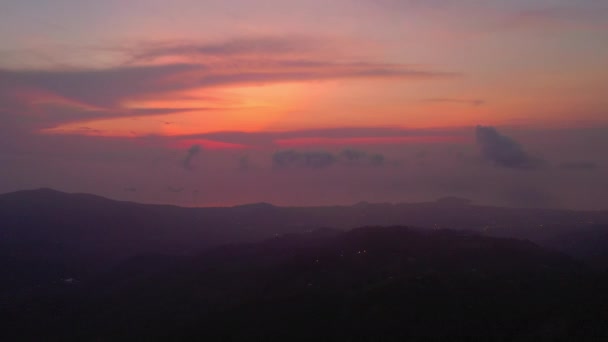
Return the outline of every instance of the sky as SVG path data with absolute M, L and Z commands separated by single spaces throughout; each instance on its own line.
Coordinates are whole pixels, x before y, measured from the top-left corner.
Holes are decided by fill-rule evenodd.
M 341 0 L 329 1 L 229 0 L 217 1 L 105 0 L 5 0 L 0 5 L 0 192 L 47 187 L 70 192 L 87 192 L 122 200 L 195 206 L 222 206 L 264 201 L 280 205 L 322 205 L 379 202 L 427 201 L 446 196 L 466 197 L 479 204 L 576 209 L 608 209 L 608 180 L 604 175 L 608 159 L 608 25 L 608 2 L 601 0 Z

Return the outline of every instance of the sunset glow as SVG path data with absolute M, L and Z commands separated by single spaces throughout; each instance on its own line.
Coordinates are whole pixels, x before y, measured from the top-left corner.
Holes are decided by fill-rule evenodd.
M 608 0 L 0 0 L 0 316 L 4 318 L 0 341 L 408 341 L 412 340 L 555 341 L 608 341 L 608 123 Z
M 0 157 L 7 158 L 7 189 L 53 183 L 75 189 L 97 189 L 97 183 L 73 168 L 94 170 L 101 165 L 109 170 L 107 182 L 117 189 L 137 178 L 138 168 L 145 168 L 149 184 L 177 182 L 195 188 L 209 181 L 209 193 L 192 204 L 218 203 L 217 194 L 227 191 L 257 172 L 261 178 L 300 185 L 307 176 L 315 185 L 303 189 L 322 188 L 326 178 L 353 182 L 335 189 L 334 198 L 338 202 L 352 199 L 352 188 L 365 181 L 378 199 L 393 200 L 427 193 L 419 189 L 397 193 L 390 192 L 430 177 L 429 192 L 511 201 L 510 186 L 484 193 L 495 184 L 517 184 L 526 189 L 537 182 L 548 182 L 536 187 L 544 194 L 570 178 L 581 184 L 557 191 L 565 206 L 592 207 L 589 193 L 602 190 L 557 165 L 602 165 L 603 131 L 608 125 L 608 5 L 600 1 L 583 0 L 495 1 L 419 1 L 367 0 L 307 1 L 127 1 L 111 0 L 100 2 L 62 0 L 55 2 L 7 1 L 0 4 L 0 114 L 3 118 Z M 295 194 L 277 195 L 289 187 L 261 182 L 262 188 L 243 187 L 251 200 L 272 194 L 288 204 L 303 196 Z M 540 164 L 552 169 L 551 176 L 541 177 L 534 173 L 512 173 L 505 169 L 535 168 Z M 50 173 L 25 175 L 21 169 L 49 169 L 58 168 Z M 295 153 L 286 161 L 277 159 L 286 149 Z M 350 176 L 338 175 L 341 167 L 353 167 Z M 497 130 L 494 134 L 480 137 L 485 128 Z M 471 185 L 471 177 L 491 185 Z M 372 163 L 386 168 L 356 168 Z M 238 203 L 241 195 L 220 201 Z M 74 172 L 82 176 L 80 183 L 72 182 Z M 277 167 L 277 162 L 297 165 L 289 168 Z M 335 174 L 308 173 L 312 168 Z M 513 163 L 502 159 L 520 158 Z

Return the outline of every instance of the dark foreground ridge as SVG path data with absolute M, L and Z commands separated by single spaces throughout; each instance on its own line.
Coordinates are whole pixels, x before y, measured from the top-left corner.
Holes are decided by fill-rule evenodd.
M 192 209 L 112 201 L 89 195 L 71 195 L 48 190 L 0 195 L 0 216 L 5 224 L 0 229 L 0 312 L 4 327 L 0 333 L 0 340 L 114 341 L 151 340 L 286 340 L 385 341 L 433 337 L 448 340 L 468 335 L 496 341 L 593 340 L 608 336 L 608 274 L 605 267 L 606 236 L 602 213 L 539 211 L 478 207 L 460 201 L 403 205 L 368 204 L 349 207 L 284 208 L 263 204 L 230 208 Z M 356 222 L 409 220 L 421 228 L 388 225 L 349 229 Z M 445 229 L 449 220 L 455 229 Z
M 266 340 L 273 337 L 294 340 L 327 339 L 342 341 L 357 340 L 396 340 L 407 337 L 430 337 L 477 336 L 498 340 L 516 341 L 573 336 L 584 339 L 608 334 L 605 318 L 607 313 L 606 275 L 589 271 L 580 263 L 558 253 L 547 251 L 530 242 L 511 239 L 484 237 L 474 233 L 444 230 L 433 231 L 396 227 L 367 227 L 344 232 L 327 229 L 300 235 L 288 235 L 257 243 L 214 248 L 193 257 L 146 255 L 132 258 L 106 271 L 84 280 L 68 278 L 42 289 L 14 292 L 3 300 L 6 328 L 3 332 L 8 339 L 102 341 L 129 340 L 191 340 L 205 338 L 231 340 Z

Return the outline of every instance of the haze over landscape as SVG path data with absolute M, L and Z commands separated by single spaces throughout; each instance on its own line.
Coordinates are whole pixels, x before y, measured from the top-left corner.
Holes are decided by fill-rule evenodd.
M 509 342 L 538 341 L 602 341 L 608 339 L 608 76 L 608 2 L 603 0 L 336 0 L 329 1 L 241 0 L 105 0 L 4 0 L 0 7 L 0 341 L 361 341 L 476 340 Z

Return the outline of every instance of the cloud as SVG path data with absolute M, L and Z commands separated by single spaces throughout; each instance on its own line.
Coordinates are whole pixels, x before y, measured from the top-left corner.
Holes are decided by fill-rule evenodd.
M 192 170 L 193 168 L 192 162 L 195 157 L 200 154 L 202 148 L 198 145 L 193 145 L 188 149 L 187 154 L 185 158 L 182 163 L 182 166 L 187 170 Z
M 186 43 L 161 43 L 141 46 L 130 53 L 136 61 L 169 57 L 182 57 L 181 62 L 169 62 L 150 64 L 137 63 L 100 69 L 60 69 L 38 70 L 21 69 L 17 70 L 0 69 L 0 94 L 16 89 L 35 89 L 49 91 L 68 98 L 103 107 L 137 95 L 154 94 L 159 92 L 221 85 L 266 82 L 368 77 L 428 79 L 459 76 L 455 73 L 424 69 L 419 66 L 413 65 L 354 60 L 332 50 L 330 40 L 295 37 L 252 37 L 234 39 L 208 44 Z M 190 59 L 194 55 L 210 55 L 223 57 L 210 59 Z
M 299 151 L 291 149 L 276 152 L 272 157 L 273 165 L 278 168 L 291 168 L 295 167 L 302 168 L 325 168 L 336 165 L 353 166 L 364 166 L 369 165 L 376 166 L 380 166 L 384 165 L 386 157 L 380 153 L 369 153 L 364 151 L 353 149 L 345 149 L 336 154 L 325 151 Z
M 379 166 L 384 164 L 385 160 L 385 158 L 383 154 L 375 153 L 376 154 L 372 154 L 369 159 L 370 163 L 373 165 Z
M 517 169 L 529 169 L 537 167 L 540 161 L 530 156 L 518 142 L 507 136 L 500 134 L 494 127 L 484 126 L 477 126 L 476 131 L 476 140 L 483 159 L 501 167 Z
M 339 157 L 343 164 L 351 166 L 369 165 L 373 165 L 378 166 L 383 165 L 385 161 L 384 155 L 379 153 L 374 153 L 370 154 L 364 151 L 352 149 L 345 149 L 340 152 Z
M 413 65 L 360 60 L 333 53 L 331 49 L 324 51 L 315 45 L 316 39 L 284 38 L 244 38 L 209 44 L 175 44 L 147 47 L 133 53 L 136 61 L 141 63 L 94 69 L 71 68 L 39 69 L 0 69 L 0 109 L 14 114 L 14 119 L 30 129 L 51 128 L 70 122 L 83 122 L 104 118 L 158 115 L 190 110 L 210 110 L 233 109 L 240 104 L 204 98 L 211 106 L 203 108 L 134 108 L 128 104 L 161 98 L 177 98 L 179 93 L 195 89 L 221 87 L 233 85 L 268 84 L 283 82 L 302 82 L 337 79 L 385 79 L 418 80 L 441 79 L 460 77 L 458 73 L 427 69 L 418 65 Z M 143 61 L 176 56 L 184 57 L 155 61 L 152 65 Z M 222 58 L 192 58 L 193 55 L 214 55 Z M 23 117 L 28 115 L 35 119 L 28 120 Z M 327 46 L 326 42 L 318 46 Z
M 357 163 L 363 160 L 367 157 L 366 153 L 362 151 L 353 149 L 345 149 L 340 153 L 340 157 L 347 162 L 352 163 Z
M 279 168 L 290 168 L 294 167 L 315 168 L 326 168 L 333 165 L 337 160 L 336 156 L 328 152 L 320 151 L 311 152 L 305 151 L 285 150 L 276 152 L 272 157 L 273 165 Z
M 207 43 L 187 42 L 163 42 L 151 43 L 140 46 L 137 50 L 131 51 L 131 55 L 133 62 L 142 61 L 148 61 L 166 57 L 239 57 L 264 56 L 275 57 L 278 55 L 291 55 L 296 54 L 300 55 L 324 48 L 330 48 L 329 42 L 323 40 L 300 36 L 263 36 L 261 37 L 242 37 L 221 41 Z
M 577 161 L 573 162 L 566 162 L 559 164 L 560 168 L 568 170 L 593 170 L 599 168 L 598 164 L 594 162 L 584 161 Z
M 263 201 L 286 205 L 309 205 L 353 203 L 360 200 L 375 202 L 425 201 L 449 195 L 470 198 L 481 204 L 520 206 L 534 206 L 588 209 L 606 209 L 605 199 L 608 181 L 600 170 L 576 172 L 559 168 L 560 161 L 592 161 L 603 167 L 608 157 L 601 153 L 608 144 L 606 127 L 585 128 L 522 130 L 517 134 L 531 144 L 525 148 L 542 151 L 547 157 L 557 161 L 555 168 L 548 168 L 542 172 L 508 172 L 498 167 L 479 167 L 468 159 L 461 163 L 446 155 L 449 145 L 408 145 L 355 148 L 354 155 L 383 153 L 386 159 L 382 167 L 369 166 L 367 157 L 353 157 L 361 162 L 348 165 L 340 147 L 318 149 L 334 155 L 338 159 L 330 166 L 318 169 L 294 165 L 283 169 L 273 168 L 273 153 L 277 151 L 275 146 L 246 150 L 211 150 L 201 145 L 201 153 L 192 159 L 193 172 L 186 172 L 181 164 L 194 142 L 180 146 L 181 136 L 151 136 L 131 138 L 64 135 L 38 135 L 11 143 L 3 133 L 0 138 L 0 191 L 12 191 L 20 188 L 47 186 L 75 192 L 91 192 L 114 198 L 135 201 L 192 205 L 225 205 Z M 367 135 L 371 133 L 393 135 L 397 130 L 371 128 L 367 130 L 338 130 L 331 134 Z M 238 157 L 249 155 L 250 172 L 237 172 Z M 426 164 L 418 167 L 414 158 L 418 151 L 426 151 Z M 475 146 L 459 145 L 471 157 L 478 155 Z M 393 162 L 409 157 L 407 167 L 392 167 Z M 472 134 L 473 129 L 454 129 L 449 134 Z M 180 194 L 167 191 L 167 185 L 186 189 Z M 122 191 L 125 186 L 137 186 L 138 192 Z M 312 131 L 296 131 L 289 134 L 319 134 Z M 559 151 L 541 150 L 545 146 L 556 146 Z M 191 189 L 205 189 L 195 196 Z M 423 130 L 420 134 L 434 133 Z M 293 148 L 298 152 L 306 149 Z
M 238 159 L 238 168 L 236 168 L 240 171 L 248 171 L 252 168 L 252 164 L 249 156 L 247 155 L 243 155 L 245 156 L 240 156 Z
M 114 106 L 124 99 L 139 95 L 178 89 L 182 87 L 178 81 L 165 81 L 171 77 L 205 70 L 204 65 L 192 64 L 167 64 L 165 65 L 135 66 L 85 70 L 79 69 L 39 70 L 0 70 L 0 95 L 11 95 L 20 90 L 40 92 L 44 91 L 59 95 L 68 99 L 104 108 Z

